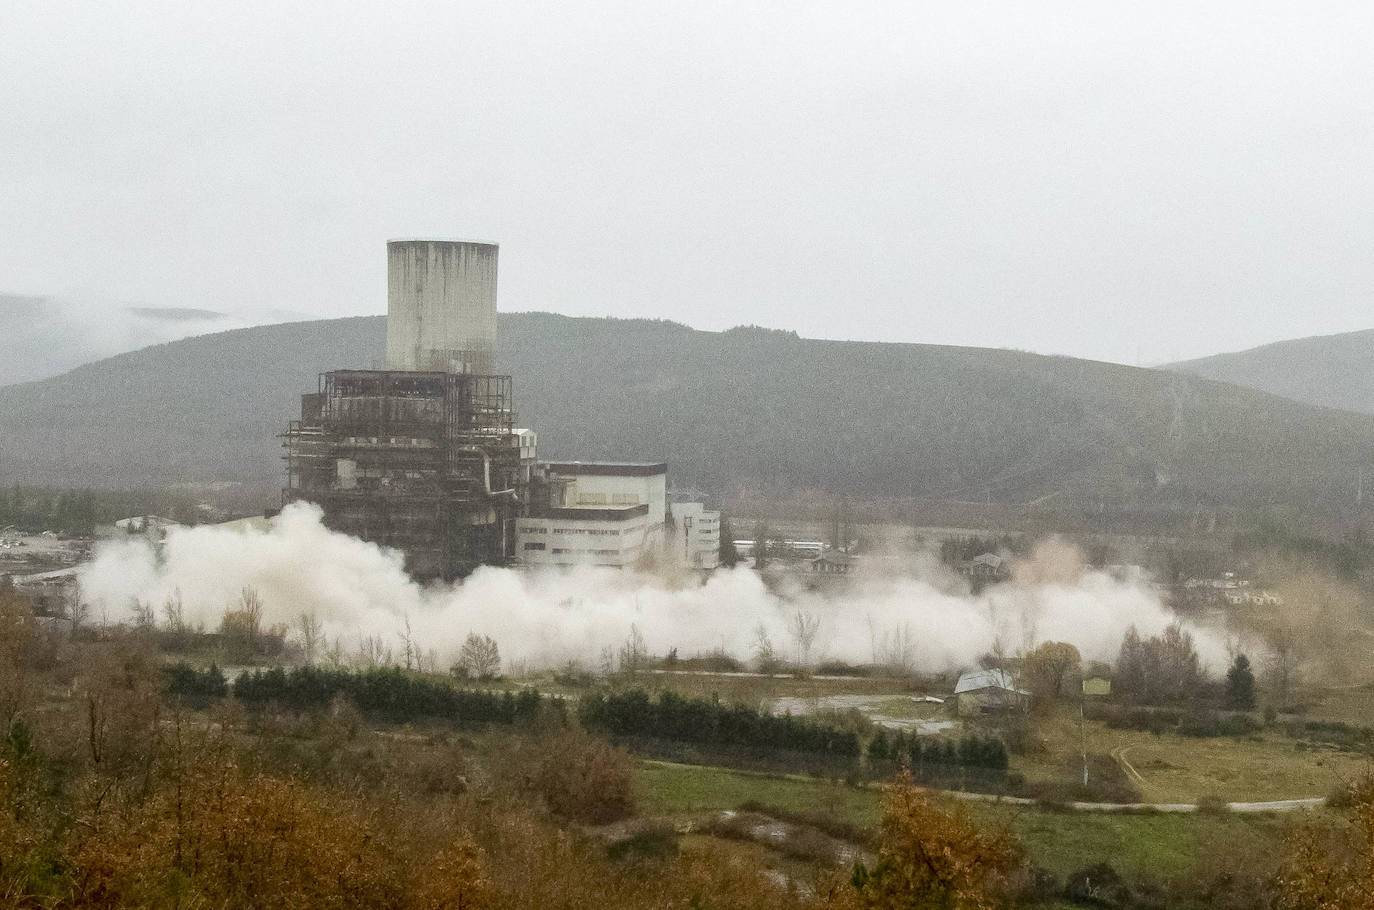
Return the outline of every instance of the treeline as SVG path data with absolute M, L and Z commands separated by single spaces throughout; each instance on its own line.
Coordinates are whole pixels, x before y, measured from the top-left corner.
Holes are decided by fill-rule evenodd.
M 1184 630 L 1181 623 L 1174 623 L 1160 635 L 1144 638 L 1132 626 L 1123 638 L 1116 663 L 1113 684 L 1113 696 L 1141 704 L 1188 703 L 1196 698 L 1206 680 L 1191 634 Z
M 0 490 L 0 528 L 13 525 L 24 531 L 35 532 L 50 530 L 83 536 L 93 534 L 99 513 L 96 495 L 92 490 L 57 490 L 14 486 L 7 490 Z
M 1343 578 L 1352 579 L 1367 571 L 1374 562 L 1374 545 L 1362 527 L 1340 540 L 1334 540 L 1271 521 L 1261 520 L 1254 527 L 1238 532 L 1233 538 L 1233 550 L 1238 553 L 1273 551 L 1285 554 L 1303 556 L 1327 564 Z
M 535 690 L 497 692 L 460 689 L 449 684 L 412 675 L 398 668 L 375 668 L 358 671 L 302 666 L 288 671 L 279 667 L 268 670 L 243 671 L 233 683 L 232 692 L 237 699 L 252 707 L 272 703 L 302 711 L 326 706 L 339 696 L 348 699 L 361 711 L 394 722 L 441 719 L 469 729 L 492 723 L 512 724 L 536 719 L 546 704 L 562 706 L 559 700 L 545 698 Z M 223 674 L 216 666 L 200 671 L 182 663 L 163 670 L 170 694 L 194 697 L 218 697 L 229 693 Z
M 685 699 L 671 692 L 662 692 L 655 701 L 642 689 L 608 695 L 597 693 L 586 696 L 581 702 L 580 715 L 584 725 L 618 737 L 655 737 L 712 746 L 745 747 L 767 750 L 807 753 L 852 762 L 862 754 L 857 734 L 787 715 L 777 716 L 739 705 L 724 705 L 715 700 Z
M 105 525 L 124 518 L 147 515 L 158 515 L 185 524 L 194 524 L 202 520 L 197 500 L 185 494 L 170 491 L 69 489 L 15 485 L 0 491 L 0 529 L 11 525 L 32 534 L 48 530 L 75 536 L 91 536 L 98 525 Z
M 1005 744 L 997 737 L 966 736 L 957 741 L 944 739 L 924 738 L 899 731 L 890 734 L 880 729 L 869 742 L 867 756 L 870 766 L 876 769 L 888 770 L 888 766 L 908 764 L 917 780 L 929 776 L 943 776 L 951 770 L 963 769 L 1003 774 L 1008 770 L 1009 757 Z

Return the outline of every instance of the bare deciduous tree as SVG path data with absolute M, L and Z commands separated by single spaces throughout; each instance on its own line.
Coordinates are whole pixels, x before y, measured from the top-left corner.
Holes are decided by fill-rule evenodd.
M 915 667 L 916 639 L 909 624 L 878 632 L 871 615 L 869 621 L 872 658 L 875 664 L 906 674 L 911 672 Z
M 308 664 L 313 664 L 324 642 L 322 623 L 314 612 L 302 612 L 297 619 L 297 631 L 304 661 Z
M 401 634 L 403 649 L 403 655 L 404 665 L 407 670 L 413 669 L 416 655 L 416 650 L 411 626 L 408 614 L 403 617 L 404 630 Z
M 789 625 L 789 632 L 793 640 L 796 651 L 798 667 L 804 668 L 810 667 L 812 654 L 820 624 L 820 618 L 814 614 L 797 609 L 792 615 Z
M 151 603 L 134 598 L 131 602 L 131 610 L 134 627 L 139 630 L 150 631 L 156 628 L 156 619 L 155 612 Z
M 1291 626 L 1283 625 L 1275 629 L 1269 637 L 1270 653 L 1266 672 L 1270 701 L 1276 710 L 1283 710 L 1289 705 L 1298 682 L 1297 669 L 1299 659 L 1296 632 Z
M 67 599 L 65 606 L 67 618 L 70 624 L 70 632 L 73 639 L 77 638 L 80 630 L 89 619 L 91 610 L 90 605 L 76 592 Z
M 629 636 L 619 650 L 618 656 L 620 672 L 632 676 L 647 668 L 648 660 L 648 653 L 646 644 L 642 634 L 636 625 L 632 624 Z
M 324 653 L 324 661 L 330 666 L 337 669 L 343 667 L 345 663 L 345 652 L 340 638 L 336 636 L 332 645 L 327 648 Z
M 261 630 L 263 615 L 263 602 L 256 590 L 250 587 L 244 587 L 241 592 L 238 613 L 242 616 L 243 627 L 248 639 L 249 646 L 256 648 Z
M 369 667 L 388 666 L 392 664 L 393 654 L 392 649 L 386 645 L 380 635 L 369 635 L 361 637 L 356 656 L 356 662 L 362 666 Z
M 761 623 L 755 628 L 755 657 L 760 673 L 770 675 L 778 671 L 782 662 L 779 657 L 766 627 Z
M 469 633 L 460 651 L 458 663 L 454 669 L 457 676 L 482 680 L 492 679 L 499 674 L 501 662 L 498 645 L 495 640 L 488 636 L 480 636 L 475 633 Z
M 183 638 L 188 631 L 181 592 L 178 588 L 172 596 L 168 597 L 164 602 L 163 607 L 164 628 L 179 639 Z

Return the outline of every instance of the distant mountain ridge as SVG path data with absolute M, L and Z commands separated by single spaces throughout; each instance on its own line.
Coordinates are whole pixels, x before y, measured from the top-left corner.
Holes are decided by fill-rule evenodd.
M 1288 340 L 1238 352 L 1221 354 L 1170 364 L 1167 369 L 1250 387 L 1310 404 L 1374 414 L 1374 333 L 1374 329 L 1361 331 Z
M 246 321 L 228 314 L 199 309 L 143 307 L 73 301 L 35 296 L 0 295 L 0 385 L 43 379 L 105 357 L 188 336 L 244 326 Z
M 927 345 L 821 341 L 755 327 L 712 333 L 665 321 L 574 318 L 544 313 L 502 314 L 500 369 L 513 375 L 519 423 L 539 430 L 541 456 L 556 458 L 668 460 L 674 484 L 713 491 L 828 491 L 878 497 L 932 497 L 1021 504 L 1046 497 L 1084 508 L 1269 508 L 1349 512 L 1358 468 L 1374 469 L 1374 417 L 1314 408 L 1271 395 L 1176 373 L 1004 350 Z M 385 318 L 360 317 L 255 327 L 190 338 L 113 357 L 43 381 L 0 388 L 0 482 L 148 486 L 224 480 L 271 486 L 281 482 L 279 434 L 324 370 L 378 366 L 384 353 Z

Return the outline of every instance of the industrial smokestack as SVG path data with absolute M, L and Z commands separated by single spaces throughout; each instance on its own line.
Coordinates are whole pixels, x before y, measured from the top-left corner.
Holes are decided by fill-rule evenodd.
M 391 370 L 492 373 L 497 339 L 497 278 L 498 244 L 431 240 L 395 240 L 387 242 L 388 266 L 387 368 Z

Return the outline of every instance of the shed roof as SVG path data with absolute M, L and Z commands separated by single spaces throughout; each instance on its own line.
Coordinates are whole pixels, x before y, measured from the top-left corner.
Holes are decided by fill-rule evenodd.
M 955 688 L 955 694 L 993 688 L 1025 694 L 1030 694 L 1016 687 L 1014 677 L 1007 671 L 1000 669 L 992 669 L 964 673 L 959 679 Z

